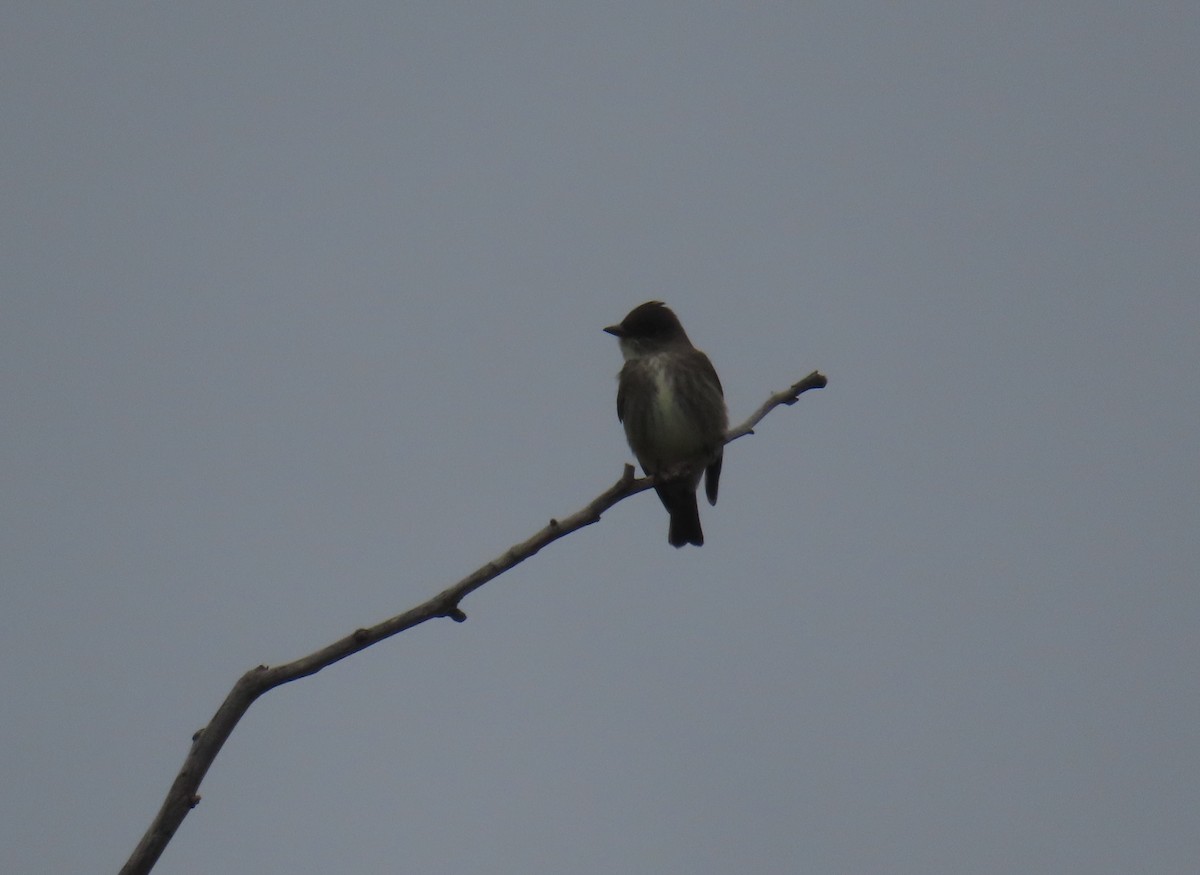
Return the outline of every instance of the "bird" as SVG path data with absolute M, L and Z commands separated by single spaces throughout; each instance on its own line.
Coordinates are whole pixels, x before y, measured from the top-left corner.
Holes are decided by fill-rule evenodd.
M 649 301 L 634 308 L 620 323 L 602 329 L 618 338 L 624 364 L 618 376 L 617 413 L 630 447 L 646 475 L 666 474 L 669 478 L 654 487 L 670 518 L 668 541 L 674 547 L 704 544 L 696 494 L 703 475 L 708 503 L 716 505 L 728 419 L 721 382 L 709 358 L 693 346 L 675 313 L 661 301 Z M 679 476 L 670 476 L 671 471 L 683 468 Z

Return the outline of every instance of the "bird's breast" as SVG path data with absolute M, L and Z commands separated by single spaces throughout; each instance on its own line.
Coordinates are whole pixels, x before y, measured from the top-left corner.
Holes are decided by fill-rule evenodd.
M 659 465 L 674 465 L 706 453 L 706 442 L 701 423 L 697 422 L 694 413 L 695 406 L 683 403 L 682 394 L 686 388 L 663 356 L 652 356 L 645 362 L 648 380 L 652 387 L 644 414 L 648 422 L 647 450 L 656 457 Z

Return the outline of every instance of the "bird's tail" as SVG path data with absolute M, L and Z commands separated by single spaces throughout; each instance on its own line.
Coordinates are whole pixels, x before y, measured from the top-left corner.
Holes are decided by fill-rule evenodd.
M 686 544 L 703 545 L 704 538 L 699 517 L 695 486 L 686 481 L 680 481 L 658 485 L 656 490 L 663 504 L 670 514 L 670 520 L 668 540 L 671 545 L 678 548 Z

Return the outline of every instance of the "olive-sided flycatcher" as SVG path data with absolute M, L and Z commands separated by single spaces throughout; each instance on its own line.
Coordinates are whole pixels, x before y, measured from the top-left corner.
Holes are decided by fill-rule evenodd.
M 654 487 L 670 516 L 668 543 L 678 548 L 686 544 L 704 544 L 695 493 L 704 474 L 709 504 L 716 503 L 728 417 L 719 378 L 708 357 L 693 346 L 675 314 L 661 302 L 651 301 L 634 308 L 620 324 L 603 329 L 618 338 L 625 363 L 619 374 L 617 412 L 634 455 L 647 475 L 653 475 L 681 466 L 695 466 L 694 471 Z

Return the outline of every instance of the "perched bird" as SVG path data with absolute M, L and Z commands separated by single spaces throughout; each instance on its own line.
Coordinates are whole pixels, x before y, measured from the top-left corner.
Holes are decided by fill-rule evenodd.
M 602 329 L 618 338 L 625 362 L 618 379 L 617 411 L 631 449 L 647 476 L 685 466 L 694 466 L 690 472 L 654 486 L 670 517 L 668 542 L 677 548 L 687 544 L 702 545 L 704 541 L 695 494 L 704 473 L 709 504 L 716 503 L 728 417 L 719 378 L 708 357 L 693 346 L 675 314 L 661 302 L 651 301 L 634 308 L 619 324 Z

